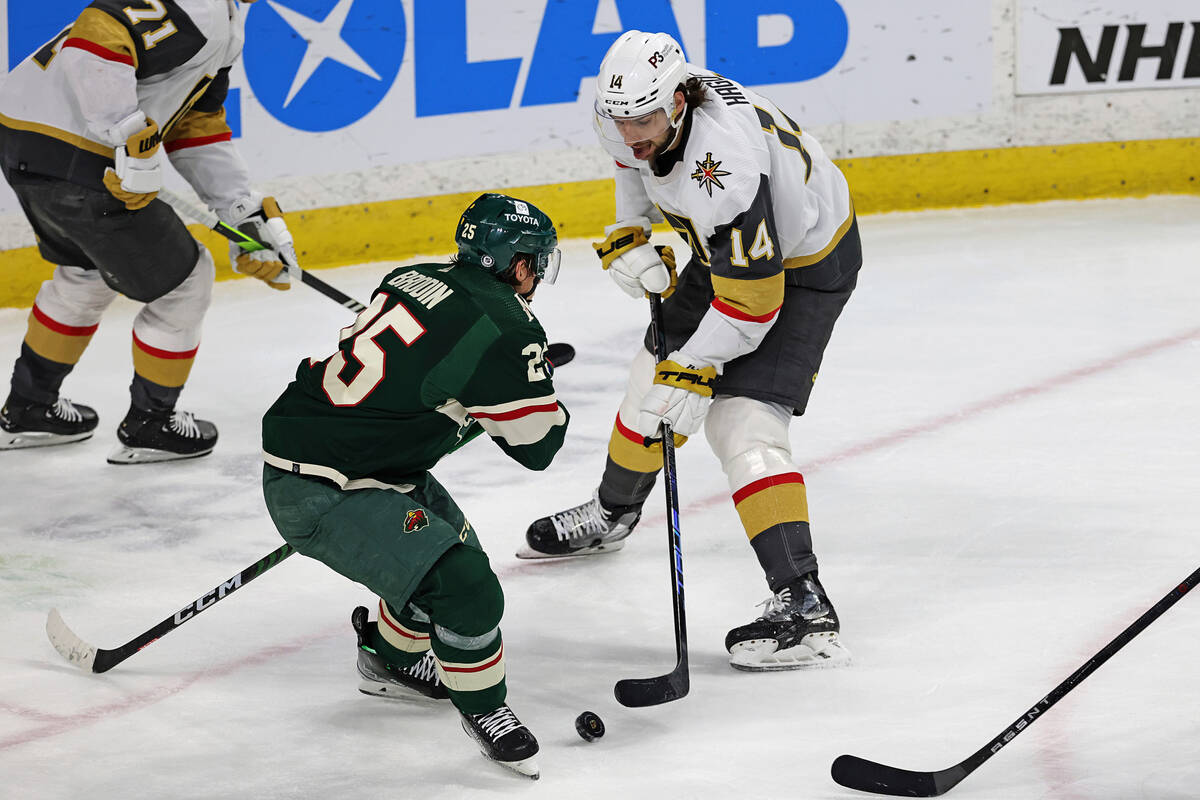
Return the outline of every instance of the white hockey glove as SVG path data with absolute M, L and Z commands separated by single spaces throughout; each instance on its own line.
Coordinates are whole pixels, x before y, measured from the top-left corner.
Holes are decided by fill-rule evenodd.
M 659 294 L 666 299 L 673 291 L 677 282 L 674 254 L 669 246 L 656 248 L 649 244 L 649 220 L 642 216 L 628 222 L 620 222 L 605 228 L 606 240 L 593 244 L 602 266 L 625 293 L 636 298 L 649 293 Z
M 712 385 L 717 375 L 716 367 L 696 365 L 694 360 L 679 351 L 675 352 L 655 367 L 654 383 L 643 398 L 637 418 L 636 431 L 646 437 L 656 438 L 660 435 L 659 426 L 662 421 L 669 423 L 673 432 L 687 437 L 695 434 L 703 424 L 713 393 Z
M 230 244 L 230 259 L 234 271 L 258 278 L 274 289 L 287 291 L 290 287 L 290 277 L 286 265 L 297 263 L 293 239 L 277 203 L 273 197 L 258 198 L 254 196 L 240 200 L 220 215 L 229 224 L 267 246 L 266 249 L 250 251 L 235 243 Z
M 105 132 L 110 141 L 125 141 L 114 148 L 115 168 L 107 167 L 102 179 L 106 188 L 131 211 L 140 209 L 151 203 L 162 188 L 162 170 L 163 154 L 161 146 L 162 136 L 156 123 L 139 110 L 117 123 Z

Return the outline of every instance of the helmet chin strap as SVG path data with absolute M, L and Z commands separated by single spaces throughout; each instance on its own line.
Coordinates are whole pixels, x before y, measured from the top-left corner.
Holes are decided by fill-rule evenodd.
M 690 109 L 685 105 L 682 111 L 677 116 L 676 120 L 669 123 L 670 128 L 674 129 L 674 134 L 668 144 L 663 148 L 662 152 L 665 153 L 670 151 L 678 145 L 683 131 L 683 123 L 687 114 Z

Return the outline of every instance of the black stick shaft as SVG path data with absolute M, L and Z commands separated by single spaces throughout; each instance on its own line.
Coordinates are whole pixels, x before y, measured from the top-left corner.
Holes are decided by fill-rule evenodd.
M 681 540 L 679 516 L 678 486 L 673 435 L 670 425 L 665 421 L 662 425 L 663 435 L 663 455 L 668 537 L 671 564 L 672 596 L 677 656 L 685 671 L 687 667 L 687 651 Z M 661 297 L 656 294 L 651 296 L 652 319 L 655 332 L 656 359 L 660 361 L 667 357 L 661 302 Z
M 300 281 L 354 312 L 358 313 L 365 309 L 365 305 L 349 296 L 295 264 L 287 264 L 288 271 L 299 275 Z M 263 249 L 269 249 L 266 245 L 242 231 L 221 221 L 217 220 L 210 228 L 238 245 L 243 246 L 249 251 Z
M 857 790 L 896 796 L 929 797 L 941 795 L 950 790 L 1027 728 L 1164 613 L 1200 582 L 1200 567 L 1192 573 L 1036 704 L 987 744 L 957 765 L 934 772 L 918 772 L 890 766 L 849 755 L 839 756 L 832 765 L 832 776 L 837 783 Z
M 677 660 L 675 668 L 668 674 L 650 678 L 620 680 L 614 687 L 616 698 L 621 704 L 630 707 L 641 707 L 674 701 L 687 695 L 690 685 L 687 649 L 677 476 L 673 435 L 670 425 L 664 422 L 662 426 L 663 467 L 666 493 L 668 542 L 671 572 L 673 609 Z M 660 296 L 654 293 L 651 297 L 651 311 L 654 334 L 655 357 L 660 361 L 666 357 L 665 332 L 663 325 Z
M 285 544 L 274 551 L 199 597 L 187 606 L 120 647 L 109 650 L 97 650 L 91 672 L 100 673 L 107 671 L 158 639 L 189 621 L 235 591 L 278 564 L 295 552 L 291 544 Z
M 1139 634 L 1200 582 L 1200 567 L 1119 634 L 1079 668 L 990 742 L 962 763 L 968 774 L 1010 742 L 1042 714 L 1053 706 Z
M 180 196 L 165 190 L 159 193 L 160 199 L 172 206 L 176 211 L 196 221 L 250 252 L 272 248 L 253 236 L 224 222 L 209 209 L 200 207 Z M 301 268 L 298 263 L 288 263 L 294 259 L 284 257 L 288 272 L 299 277 L 300 281 L 357 314 L 366 308 L 363 304 Z

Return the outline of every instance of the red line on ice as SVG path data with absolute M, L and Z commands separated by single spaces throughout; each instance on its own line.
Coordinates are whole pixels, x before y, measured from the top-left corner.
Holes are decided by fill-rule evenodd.
M 1195 328 L 1177 335 L 1147 343 L 1094 363 L 1065 372 L 1038 382 L 971 403 L 960 409 L 835 452 L 803 465 L 804 470 L 809 471 L 841 462 L 879 450 L 1013 404 L 1058 389 L 1181 344 L 1200 338 L 1200 328 Z M 243 668 L 303 649 L 313 643 L 337 634 L 343 629 L 338 629 L 257 651 L 253 655 L 192 673 L 175 683 L 128 696 L 116 702 L 70 715 L 55 717 L 2 705 L 0 710 L 49 721 L 44 725 L 0 739 L 0 751 L 79 729 L 83 726 L 143 708 L 179 693 L 205 677 L 227 675 Z M 720 493 L 690 504 L 694 507 L 709 507 L 729 500 L 729 494 Z M 509 568 L 500 571 L 509 574 L 524 570 Z

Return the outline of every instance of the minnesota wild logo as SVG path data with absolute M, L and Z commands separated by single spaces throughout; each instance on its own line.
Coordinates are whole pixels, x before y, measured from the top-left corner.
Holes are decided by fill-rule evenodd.
M 705 160 L 696 162 L 697 169 L 691 174 L 691 178 L 698 181 L 700 188 L 707 190 L 709 196 L 712 197 L 714 186 L 719 189 L 726 188 L 718 178 L 732 174 L 730 172 L 718 169 L 722 162 L 713 160 L 711 152 L 708 152 Z
M 402 528 L 405 533 L 411 533 L 421 530 L 429 525 L 429 519 L 424 509 L 415 509 L 407 512 Z

